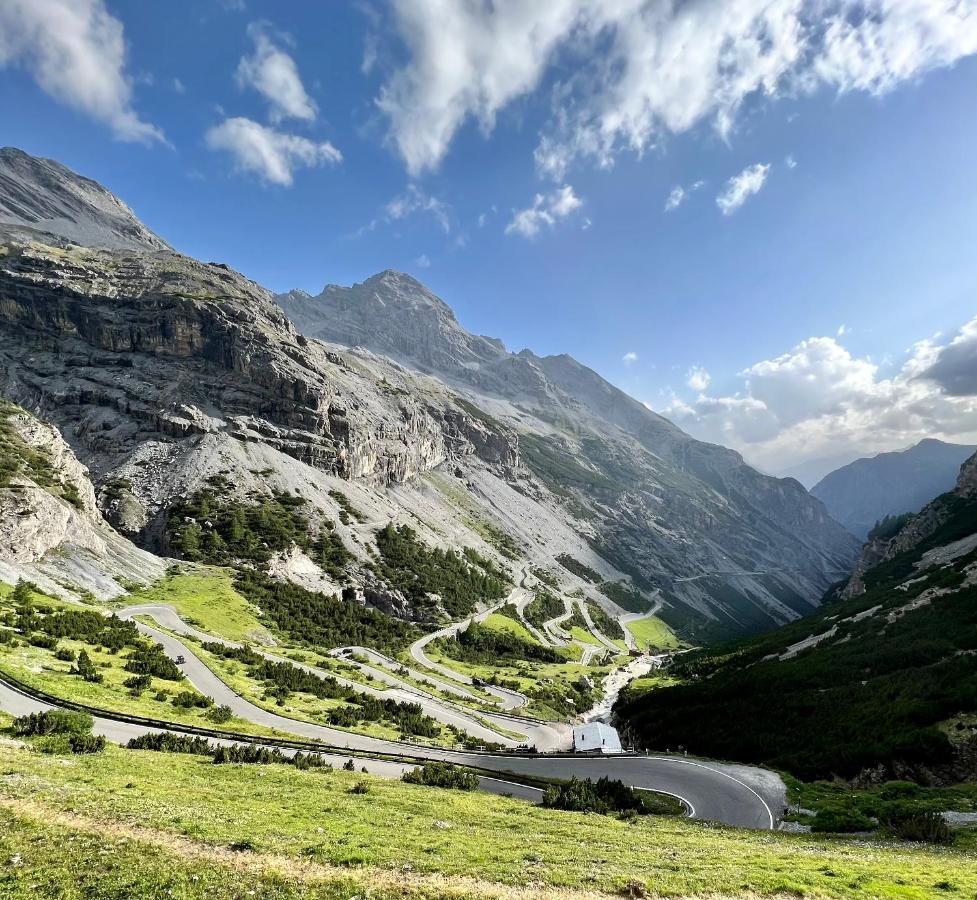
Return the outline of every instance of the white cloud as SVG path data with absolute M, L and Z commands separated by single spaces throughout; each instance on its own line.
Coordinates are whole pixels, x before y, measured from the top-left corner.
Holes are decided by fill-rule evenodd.
M 788 169 L 792 170 L 797 167 L 797 163 L 793 155 L 788 155 L 785 159 L 785 164 Z
M 693 390 L 699 392 L 705 391 L 708 387 L 711 381 L 711 377 L 707 370 L 699 366 L 692 366 L 689 370 L 686 377 L 686 384 Z
M 207 131 L 205 138 L 208 148 L 230 153 L 238 170 L 256 174 L 264 181 L 285 186 L 292 185 L 294 171 L 298 168 L 339 163 L 342 159 L 341 152 L 328 142 L 314 142 L 306 138 L 281 132 L 245 118 L 237 117 L 227 119 Z
M 416 185 L 410 184 L 404 194 L 400 195 L 389 202 L 385 207 L 386 221 L 396 221 L 407 217 L 417 212 L 429 213 L 435 218 L 443 231 L 447 234 L 451 229 L 451 222 L 447 205 L 438 198 L 428 195 Z
M 723 214 L 727 216 L 738 210 L 748 198 L 761 190 L 765 182 L 771 165 L 758 163 L 748 167 L 728 180 L 723 190 L 716 198 L 717 205 Z
M 442 231 L 447 235 L 452 229 L 451 209 L 444 201 L 426 193 L 416 184 L 409 184 L 405 191 L 392 199 L 383 208 L 382 214 L 374 218 L 355 232 L 355 236 L 359 237 L 366 233 L 374 231 L 380 224 L 390 224 L 407 218 L 417 213 L 430 214 L 437 222 Z M 456 238 L 456 246 L 464 246 L 467 242 L 467 235 L 459 234 Z
M 836 336 L 840 338 L 841 337 L 848 333 L 850 329 L 843 323 L 838 328 L 836 332 Z
M 117 138 L 128 141 L 148 142 L 165 139 L 159 129 L 141 119 L 132 107 L 132 78 L 126 72 L 126 47 L 122 23 L 108 12 L 103 0 L 0 0 L 0 66 L 19 65 L 27 71 L 43 91 L 55 99 L 109 126 Z
M 431 265 L 431 260 L 426 254 L 422 254 L 415 259 L 415 265 L 421 268 L 429 268 Z
M 666 213 L 678 208 L 683 203 L 687 196 L 684 188 L 680 185 L 674 187 L 667 197 L 664 207 Z
M 392 0 L 395 26 L 406 47 L 407 59 L 385 82 L 376 103 L 389 120 L 391 137 L 412 174 L 437 166 L 462 124 L 472 119 L 488 134 L 501 111 L 538 88 L 551 71 L 572 70 L 572 74 L 552 87 L 554 114 L 543 129 L 536 157 L 540 169 L 561 180 L 570 162 L 583 156 L 609 166 L 620 151 L 643 152 L 669 134 L 682 133 L 707 120 L 722 134 L 729 134 L 745 101 L 755 96 L 773 99 L 822 89 L 882 93 L 922 73 L 977 52 L 977 8 L 971 0 L 702 0 L 692 3 L 663 0 L 505 0 L 460 3 L 447 0 Z M 557 69 L 555 64 L 570 58 L 572 66 Z
M 180 78 L 174 77 L 172 81 L 172 86 L 174 91 L 179 94 L 183 94 L 186 92 L 186 88 L 184 84 Z
M 687 200 L 695 192 L 702 188 L 705 184 L 705 180 L 698 180 L 687 187 L 680 185 L 676 185 L 669 194 L 666 200 L 664 207 L 664 212 L 670 212 L 677 208 Z
M 783 471 L 805 460 L 842 454 L 859 455 L 903 447 L 929 436 L 977 444 L 977 317 L 964 325 L 956 335 L 939 343 L 934 339 L 917 342 L 899 369 L 887 378 L 870 359 L 855 357 L 833 337 L 814 337 L 803 341 L 783 355 L 754 364 L 740 373 L 741 389 L 731 396 L 712 397 L 702 393 L 691 403 L 672 396 L 663 412 L 696 436 L 737 448 L 755 463 L 771 471 Z
M 563 219 L 582 206 L 582 202 L 575 194 L 571 185 L 563 185 L 562 187 L 546 194 L 536 194 L 531 206 L 514 212 L 513 217 L 504 230 L 506 234 L 516 233 L 528 238 L 535 237 L 543 227 L 552 228 L 558 220 Z
M 263 96 L 270 105 L 272 121 L 277 123 L 286 118 L 294 118 L 307 121 L 315 120 L 317 106 L 306 91 L 293 58 L 273 41 L 267 27 L 262 23 L 253 23 L 247 28 L 254 45 L 253 54 L 241 58 L 235 78 L 241 88 L 251 87 Z
M 637 362 L 639 358 L 637 353 L 633 351 L 630 351 L 625 353 L 622 357 L 622 362 L 625 366 L 629 366 Z

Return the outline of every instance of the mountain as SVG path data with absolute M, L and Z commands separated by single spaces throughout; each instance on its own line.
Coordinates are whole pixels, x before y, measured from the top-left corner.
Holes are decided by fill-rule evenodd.
M 931 785 L 977 779 L 977 483 L 977 453 L 962 465 L 954 488 L 929 503 L 895 532 L 866 546 L 859 570 L 843 590 L 831 590 L 819 612 L 757 638 L 688 654 L 675 662 L 674 674 L 685 679 L 684 685 L 625 699 L 616 710 L 622 723 L 628 724 L 639 742 L 654 741 L 655 746 L 683 746 L 693 753 L 768 764 L 807 779 L 841 776 L 866 784 L 904 777 Z
M 0 148 L 0 223 L 23 226 L 56 234 L 87 246 L 117 249 L 164 250 L 170 247 L 138 220 L 128 206 L 96 182 L 78 175 L 56 161 L 33 157 L 16 148 Z
M 569 357 L 509 353 L 499 341 L 471 335 L 458 324 L 450 308 L 410 277 L 387 271 L 352 289 L 332 288 L 316 299 L 296 292 L 278 299 L 300 325 L 299 333 L 268 291 L 222 264 L 198 262 L 167 248 L 106 190 L 58 165 L 7 151 L 0 203 L 13 224 L 0 224 L 0 394 L 56 428 L 90 474 L 100 511 L 119 533 L 153 554 L 197 553 L 196 543 L 206 537 L 212 559 L 221 545 L 206 515 L 256 516 L 272 545 L 285 533 L 277 520 L 296 503 L 302 508 L 302 545 L 322 556 L 320 562 L 285 546 L 269 565 L 274 575 L 317 590 L 343 592 L 400 617 L 428 621 L 464 612 L 457 597 L 425 596 L 401 578 L 384 552 L 407 552 L 379 541 L 386 525 L 409 526 L 412 553 L 465 549 L 467 560 L 532 586 L 542 579 L 615 610 L 664 603 L 663 618 L 689 635 L 744 633 L 789 620 L 813 609 L 825 588 L 851 570 L 857 544 L 796 481 L 761 476 L 732 451 L 698 442 Z
M 974 453 L 977 447 L 945 443 L 934 439 L 926 439 L 903 451 L 883 453 L 873 457 L 859 459 L 827 475 L 811 489 L 811 493 L 824 503 L 832 517 L 844 525 L 855 535 L 864 540 L 875 523 L 888 516 L 917 512 L 929 501 L 953 487 L 961 464 Z
M 812 610 L 824 585 L 846 573 L 857 545 L 795 480 L 762 476 L 731 450 L 699 442 L 567 355 L 540 357 L 528 350 L 510 353 L 499 340 L 467 333 L 446 303 L 408 275 L 387 270 L 351 287 L 328 285 L 317 297 L 296 290 L 275 298 L 299 330 L 308 336 L 366 348 L 447 384 L 518 434 L 524 464 L 547 489 L 546 503 L 557 503 L 576 531 L 585 535 L 594 551 L 650 591 L 659 590 L 674 603 L 670 622 L 699 634 L 762 628 Z

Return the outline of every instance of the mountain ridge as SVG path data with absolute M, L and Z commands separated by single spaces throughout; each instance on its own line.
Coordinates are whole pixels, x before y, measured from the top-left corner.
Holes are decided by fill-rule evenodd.
M 830 473 L 811 488 L 811 494 L 823 501 L 832 516 L 863 541 L 875 523 L 887 516 L 918 512 L 926 503 L 953 487 L 960 467 L 977 448 L 973 446 L 948 443 L 927 437 L 908 448 L 858 459 Z
M 278 294 L 276 299 L 299 330 L 311 337 L 342 343 L 355 342 L 424 374 L 434 375 L 519 432 L 527 465 L 545 480 L 548 466 L 582 462 L 598 473 L 616 473 L 603 483 L 618 494 L 610 506 L 593 512 L 609 526 L 593 537 L 599 550 L 632 574 L 659 571 L 658 585 L 680 592 L 694 606 L 730 589 L 747 596 L 747 608 L 761 595 L 784 621 L 796 614 L 799 600 L 782 572 L 777 573 L 759 545 L 730 553 L 729 540 L 717 532 L 703 548 L 695 582 L 676 580 L 694 573 L 677 571 L 683 564 L 661 534 L 662 516 L 699 519 L 699 528 L 721 519 L 733 506 L 774 543 L 783 541 L 786 532 L 812 531 L 798 542 L 827 543 L 832 563 L 813 579 L 823 584 L 829 570 L 841 578 L 857 547 L 796 480 L 767 477 L 748 466 L 736 451 L 697 441 L 566 353 L 540 357 L 528 349 L 509 353 L 502 343 L 471 334 L 461 326 L 449 305 L 410 275 L 387 270 L 349 287 L 328 284 L 319 295 Z M 638 566 L 627 566 L 636 549 L 655 543 L 655 549 L 638 555 Z M 757 569 L 783 583 L 757 585 Z M 635 529 L 619 526 L 629 518 L 638 520 Z M 560 482 L 561 474 L 550 472 L 551 481 Z M 573 499 L 588 503 L 577 491 Z M 714 510 L 704 515 L 703 502 Z

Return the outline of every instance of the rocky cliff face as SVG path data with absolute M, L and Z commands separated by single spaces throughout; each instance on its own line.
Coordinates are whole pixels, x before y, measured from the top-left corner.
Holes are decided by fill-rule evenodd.
M 848 573 L 858 545 L 795 480 L 767 478 L 746 465 L 736 452 L 697 441 L 566 354 L 541 358 L 528 350 L 510 354 L 498 340 L 468 334 L 447 305 L 410 276 L 388 271 L 348 288 L 330 284 L 316 297 L 296 291 L 275 298 L 302 333 L 332 341 L 360 345 L 445 381 L 520 434 L 523 460 L 542 484 L 532 496 L 540 503 L 557 505 L 595 552 L 650 590 L 661 589 L 674 601 L 673 622 L 735 631 L 763 627 L 810 610 L 828 585 Z
M 946 523 L 962 517 L 969 518 L 977 531 L 977 453 L 967 459 L 961 466 L 953 489 L 929 502 L 917 513 L 892 537 L 871 539 L 864 544 L 851 576 L 840 593 L 844 599 L 858 596 L 866 591 L 865 574 L 875 567 L 902 554 L 911 551 L 932 540 Z
M 109 527 L 100 516 L 87 470 L 77 459 L 56 429 L 14 406 L 0 400 L 0 579 L 11 583 L 22 577 L 35 582 L 50 594 L 71 597 L 83 590 L 103 598 L 124 593 L 120 581 L 149 583 L 165 573 L 165 562 L 135 547 Z
M 48 243 L 28 242 L 0 227 L 5 252 L 0 259 L 0 390 L 58 424 L 86 457 L 100 480 L 107 476 L 150 443 L 171 455 L 209 433 L 268 445 L 293 458 L 344 479 L 364 479 L 379 485 L 403 482 L 454 457 L 474 453 L 502 469 L 517 464 L 517 441 L 506 428 L 493 429 L 455 404 L 450 393 L 432 386 L 403 386 L 409 378 L 385 364 L 379 379 L 338 350 L 301 337 L 262 288 L 222 266 L 202 264 L 168 251 L 152 253 L 97 250 L 47 239 Z M 169 488 L 151 477 L 139 479 L 143 500 L 156 507 L 167 504 Z

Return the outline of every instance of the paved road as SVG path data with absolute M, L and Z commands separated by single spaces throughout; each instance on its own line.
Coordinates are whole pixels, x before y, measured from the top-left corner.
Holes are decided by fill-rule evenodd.
M 492 742 L 513 748 L 521 744 L 531 744 L 535 735 L 526 734 L 524 738 L 514 739 L 503 735 L 481 723 L 468 711 L 442 702 L 411 687 L 389 675 L 389 689 L 381 690 L 363 685 L 324 669 L 285 659 L 256 647 L 254 650 L 273 662 L 286 662 L 317 676 L 331 678 L 360 693 L 401 702 L 418 703 L 426 713 L 444 724 L 453 725 L 480 741 Z M 161 644 L 172 659 L 182 656 L 188 661 L 180 667 L 193 685 L 220 705 L 228 705 L 238 714 L 235 704 L 246 703 L 248 708 L 259 709 L 232 692 L 186 645 L 164 632 L 136 621 L 136 626 L 144 634 Z M 161 605 L 144 605 L 123 609 L 117 614 L 122 618 L 132 618 L 138 615 L 152 617 L 170 631 L 182 634 L 191 634 L 201 640 L 236 647 L 241 645 L 203 633 L 187 624 L 172 608 Z M 519 729 L 508 723 L 502 727 L 518 733 Z M 250 714 L 240 716 L 255 722 Z M 224 699 L 220 699 L 211 691 L 218 691 Z M 384 673 L 376 672 L 377 677 L 383 677 Z M 228 702 L 233 697 L 236 703 Z
M 653 605 L 646 613 L 630 613 L 620 616 L 618 620 L 624 630 L 625 638 L 625 642 L 629 650 L 633 650 L 638 649 L 633 635 L 627 627 L 628 624 L 634 622 L 653 617 L 661 610 L 663 603 L 658 597 L 660 592 L 656 590 L 653 596 Z
M 749 828 L 772 828 L 784 804 L 784 787 L 777 777 L 760 769 L 660 756 L 626 755 L 606 757 L 578 757 L 491 755 L 421 746 L 379 739 L 292 719 L 261 708 L 234 693 L 179 639 L 139 622 L 140 630 L 160 643 L 171 659 L 183 655 L 187 662 L 181 667 L 192 685 L 220 705 L 227 705 L 236 716 L 259 725 L 309 740 L 321 740 L 337 751 L 364 751 L 426 759 L 442 760 L 491 770 L 557 778 L 607 776 L 641 788 L 670 793 L 681 798 L 696 817 Z M 47 707 L 0 682 L 0 708 L 17 716 Z M 109 739 L 123 744 L 132 737 L 155 729 L 98 718 L 95 729 Z M 369 772 L 393 775 L 376 761 L 363 760 Z
M 497 771 L 503 779 L 506 772 L 549 778 L 597 778 L 604 776 L 621 780 L 636 787 L 669 793 L 682 799 L 694 817 L 742 827 L 765 829 L 775 827 L 775 817 L 783 808 L 783 788 L 771 774 L 754 769 L 671 757 L 628 755 L 613 757 L 522 757 L 457 752 L 424 747 L 405 748 L 402 744 L 340 732 L 279 717 L 248 704 L 260 724 L 267 724 L 306 738 L 319 738 L 354 751 L 358 749 L 446 761 Z M 51 707 L 22 694 L 0 681 L 0 708 L 14 715 L 22 715 Z M 97 717 L 94 730 L 113 742 L 124 743 L 137 735 L 159 730 Z M 370 773 L 386 777 L 398 777 L 407 764 L 360 758 L 356 764 L 365 766 Z M 503 787 L 493 784 L 487 786 L 496 792 L 527 796 L 511 784 Z M 348 759 L 347 754 L 333 751 L 331 755 L 338 761 Z
M 517 587 L 505 601 L 495 604 L 484 611 L 459 622 L 452 623 L 415 641 L 409 648 L 410 655 L 418 664 L 435 672 L 444 677 L 462 684 L 474 684 L 473 679 L 436 662 L 428 657 L 425 652 L 426 646 L 438 638 L 453 636 L 468 628 L 471 622 L 481 622 L 500 608 L 522 589 Z M 515 710 L 527 705 L 528 701 L 524 695 L 515 691 L 491 685 L 479 685 L 480 689 L 497 697 L 501 702 L 504 710 L 509 711 Z
M 163 730 L 95 716 L 93 731 L 114 743 L 125 745 L 133 738 L 149 733 L 157 733 Z M 13 715 L 20 716 L 51 709 L 52 706 L 25 695 L 0 680 L 0 709 Z M 480 788 L 484 791 L 500 795 L 506 794 L 538 803 L 543 793 L 540 789 L 499 778 L 480 777 Z M 368 773 L 379 777 L 399 779 L 405 771 L 417 768 L 415 764 L 360 757 L 356 759 L 357 769 L 365 769 Z M 348 754 L 322 752 L 322 756 L 331 762 L 338 769 L 352 757 Z M 207 737 L 212 744 L 227 746 L 233 745 L 235 741 Z M 288 748 L 271 745 L 260 745 L 278 750 L 287 756 L 293 755 L 295 751 Z
M 614 643 L 601 632 L 593 621 L 588 610 L 586 601 L 580 601 L 579 606 L 583 617 L 591 634 L 607 649 L 615 655 L 620 655 L 621 649 L 618 645 Z

